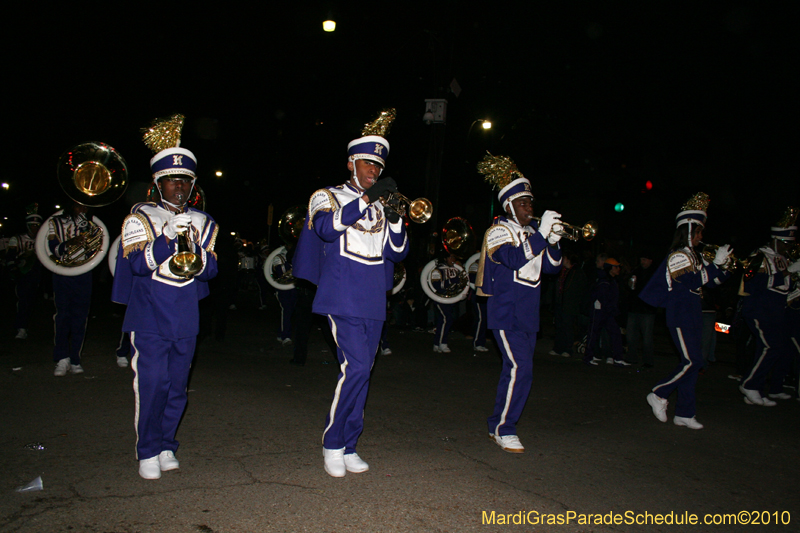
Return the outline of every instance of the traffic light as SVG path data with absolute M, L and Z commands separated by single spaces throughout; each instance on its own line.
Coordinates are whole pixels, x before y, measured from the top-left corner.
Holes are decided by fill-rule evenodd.
M 614 207 L 614 210 L 619 213 L 623 211 L 625 207 L 623 203 L 621 202 L 617 202 Z

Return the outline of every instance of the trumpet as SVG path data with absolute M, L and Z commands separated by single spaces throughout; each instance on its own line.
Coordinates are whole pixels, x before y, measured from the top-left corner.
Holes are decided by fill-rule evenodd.
M 554 226 L 559 225 L 563 228 L 558 231 L 553 231 L 552 228 L 550 234 L 555 234 L 572 241 L 579 241 L 581 237 L 587 241 L 591 241 L 596 235 L 598 231 L 598 226 L 596 221 L 588 221 L 585 225 L 581 227 L 564 223 L 564 222 L 557 221 Z M 540 223 L 542 219 L 539 217 L 532 217 L 532 219 Z
M 732 272 L 738 268 L 747 268 L 749 262 L 744 262 L 736 258 L 733 254 L 729 254 L 729 255 L 723 264 L 718 266 L 723 270 Z M 701 255 L 706 261 L 710 263 L 714 261 L 717 252 L 720 246 L 701 242 L 702 247 L 701 251 Z
M 425 223 L 432 217 L 432 204 L 427 198 L 421 198 L 411 201 L 405 196 L 398 192 L 390 192 L 388 196 L 383 199 L 383 204 L 396 212 L 402 217 L 408 216 L 414 223 Z
M 185 230 L 177 233 L 177 253 L 173 255 L 168 264 L 169 269 L 174 275 L 188 279 L 192 277 L 202 270 L 203 266 L 202 260 L 200 256 L 194 252 L 194 244 L 191 239 L 190 234 L 192 227 L 191 226 Z M 177 197 L 179 201 L 183 201 L 182 195 L 178 194 Z M 185 204 L 183 204 L 184 208 L 181 212 L 185 212 Z

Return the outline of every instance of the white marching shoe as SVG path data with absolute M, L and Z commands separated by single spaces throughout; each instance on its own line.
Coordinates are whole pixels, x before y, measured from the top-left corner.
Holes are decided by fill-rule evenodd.
M 159 456 L 155 456 L 150 458 L 139 461 L 139 474 L 142 478 L 150 480 L 159 479 L 161 476 L 161 470 L 159 462 Z
M 159 454 L 158 459 L 161 472 L 167 471 L 174 470 L 179 468 L 179 461 L 175 458 L 174 453 L 170 450 L 164 450 Z
M 332 477 L 344 477 L 347 471 L 344 459 L 344 452 L 345 448 L 337 449 L 331 449 L 323 448 L 324 466 L 325 471 Z
M 54 372 L 54 376 L 60 377 L 65 376 L 67 372 L 70 368 L 70 362 L 69 358 L 64 358 L 57 362 Z
M 369 471 L 369 466 L 366 462 L 361 459 L 357 453 L 353 453 L 351 454 L 345 454 L 343 457 L 345 466 L 347 471 L 353 473 L 361 473 Z
M 490 433 L 489 438 L 495 441 L 495 443 L 505 451 L 511 453 L 524 453 L 525 449 L 517 435 L 509 435 L 503 436 L 495 435 Z
M 647 397 L 647 403 L 651 406 L 653 413 L 658 420 L 662 422 L 667 422 L 667 416 L 666 412 L 668 404 L 668 400 L 661 398 L 654 393 L 651 392 Z
M 771 406 L 775 406 L 776 402 L 765 397 L 762 397 L 759 391 L 747 389 L 740 385 L 739 388 L 740 392 L 744 395 L 744 400 L 748 405 Z
M 675 416 L 673 421 L 676 426 L 684 426 L 696 430 L 703 429 L 704 426 L 700 423 L 696 421 L 695 417 L 687 418 L 683 417 Z

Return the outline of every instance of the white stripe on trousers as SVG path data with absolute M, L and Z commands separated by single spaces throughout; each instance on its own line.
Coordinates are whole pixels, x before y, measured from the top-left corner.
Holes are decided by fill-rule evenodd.
M 504 330 L 499 330 L 500 336 L 505 349 L 506 353 L 513 365 L 510 374 L 510 378 L 506 395 L 506 401 L 498 424 L 495 429 L 494 434 L 498 435 L 499 428 L 505 423 L 507 413 L 510 407 L 511 400 L 513 396 L 513 392 L 516 379 L 517 370 L 518 366 L 515 360 L 511 349 L 506 337 Z

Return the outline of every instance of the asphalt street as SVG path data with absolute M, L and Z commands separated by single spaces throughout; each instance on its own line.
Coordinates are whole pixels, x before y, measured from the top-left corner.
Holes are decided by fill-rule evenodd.
M 0 467 L 0 530 L 14 532 L 125 532 L 396 531 L 433 532 L 494 531 L 603 532 L 638 531 L 659 532 L 800 531 L 798 400 L 785 400 L 770 408 L 745 405 L 730 374 L 734 371 L 731 339 L 720 336 L 716 363 L 697 381 L 698 416 L 706 429 L 697 431 L 672 424 L 673 395 L 669 423 L 658 423 L 644 399 L 652 386 L 678 362 L 664 330 L 657 330 L 657 364 L 654 370 L 583 365 L 578 358 L 551 357 L 552 331 L 546 319 L 535 357 L 533 389 L 518 429 L 526 454 L 507 454 L 487 438 L 486 419 L 492 409 L 501 362 L 494 347 L 476 356 L 464 335 L 454 332 L 449 355 L 432 353 L 432 334 L 390 328 L 392 355 L 377 357 L 358 452 L 370 465 L 370 472 L 333 479 L 322 468 L 321 436 L 338 369 L 329 359 L 321 334 L 312 331 L 309 358 L 305 368 L 288 365 L 291 349 L 276 342 L 277 307 L 259 312 L 252 293 L 244 293 L 230 319 L 224 342 L 208 338 L 199 345 L 191 378 L 188 409 L 178 433 L 180 469 L 151 482 L 139 478 L 135 457 L 133 371 L 117 367 L 114 353 L 122 321 L 115 309 L 102 301 L 94 305 L 83 353 L 84 374 L 53 377 L 51 302 L 39 304 L 27 341 L 15 341 L 9 328 L 4 328 L 0 351 Z M 768 525 L 709 525 L 703 520 L 723 520 L 723 515 Z M 18 492 L 17 488 L 41 477 L 43 490 Z M 3 323 L 10 324 L 11 302 L 4 297 Z M 694 516 L 700 523 L 692 526 L 678 525 Z M 538 524 L 547 513 L 555 524 Z

